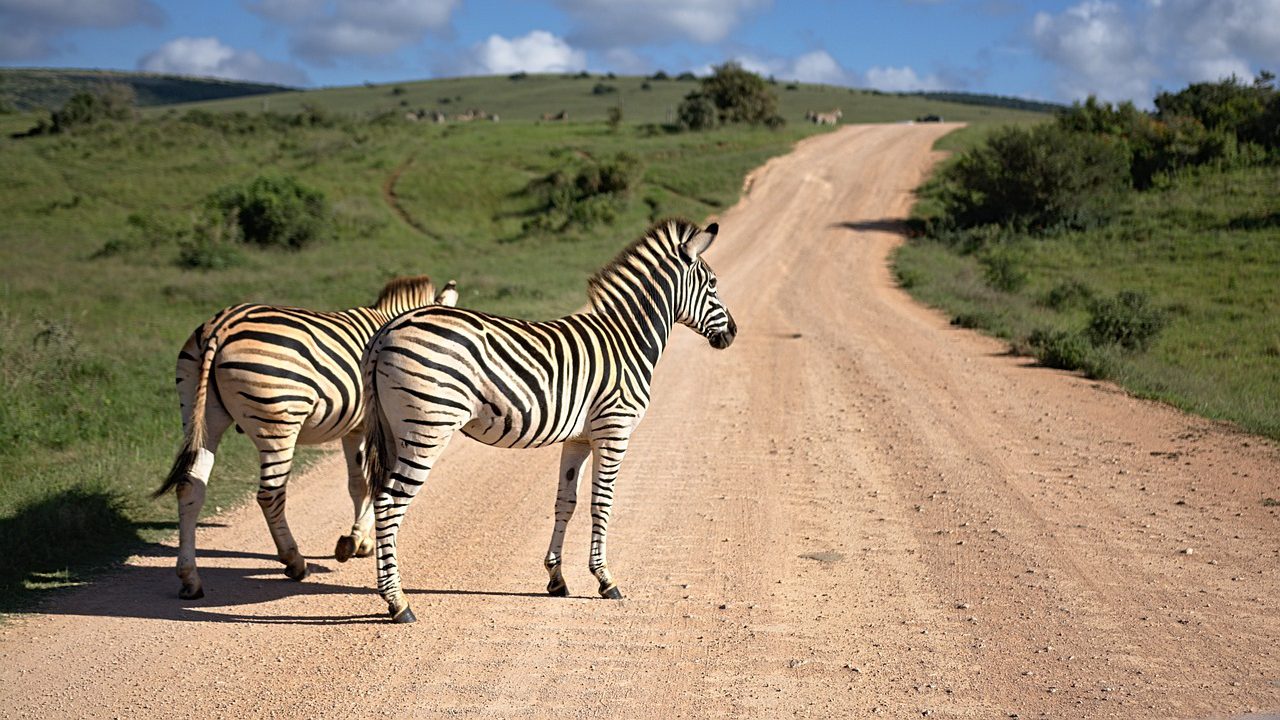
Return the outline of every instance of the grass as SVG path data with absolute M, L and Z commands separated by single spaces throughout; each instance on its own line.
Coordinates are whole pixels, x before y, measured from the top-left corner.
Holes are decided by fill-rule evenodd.
M 650 80 L 636 76 L 605 77 L 597 76 L 528 75 L 516 80 L 503 76 L 454 78 L 323 89 L 303 93 L 293 92 L 190 103 L 179 107 L 219 111 L 260 111 L 297 112 L 307 105 L 348 116 L 368 116 L 383 112 L 403 113 L 410 110 L 438 110 L 452 116 L 472 108 L 498 114 L 502 122 L 537 122 L 543 114 L 566 110 L 571 121 L 604 122 L 610 107 L 621 107 L 627 123 L 667 123 L 675 121 L 675 111 L 685 95 L 699 87 L 697 80 Z M 909 95 L 898 95 L 817 84 L 793 84 L 780 81 L 772 87 L 779 99 L 779 111 L 791 124 L 803 124 L 805 111 L 841 108 L 846 122 L 901 122 L 929 114 L 941 115 L 950 121 L 981 122 L 1012 122 L 1045 118 L 1043 114 L 991 106 L 950 102 Z M 599 83 L 617 89 L 601 96 L 592 92 Z M 165 112 L 157 107 L 146 112 Z
M 1009 341 L 1015 351 L 1039 354 L 1044 364 L 1078 366 L 1091 375 L 1113 379 L 1137 395 L 1157 399 L 1207 417 L 1231 421 L 1250 432 L 1280 440 L 1280 270 L 1280 198 L 1273 192 L 1280 183 L 1280 168 L 1272 166 L 1221 171 L 1205 170 L 1176 177 L 1155 190 L 1130 193 L 1119 217 L 1105 227 L 1038 238 L 1008 238 L 972 252 L 925 238 L 914 238 L 895 254 L 895 270 L 902 284 L 919 300 L 947 311 L 956 324 L 980 329 Z M 1082 343 L 1094 310 L 1126 291 L 1148 298 L 1164 327 L 1146 350 Z M 942 146 L 957 149 L 980 143 L 988 129 L 976 128 L 946 139 Z M 916 213 L 925 216 L 937 210 L 925 185 Z M 1001 283 L 1010 272 L 1022 278 L 1021 283 Z

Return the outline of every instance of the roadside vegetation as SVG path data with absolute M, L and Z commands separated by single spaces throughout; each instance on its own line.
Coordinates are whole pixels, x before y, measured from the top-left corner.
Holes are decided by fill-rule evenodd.
M 1015 351 L 1035 356 L 1042 364 L 1116 381 L 1141 396 L 1159 399 L 1204 416 L 1233 421 L 1246 430 L 1280 440 L 1280 194 L 1280 95 L 1268 72 L 1251 82 L 1232 79 L 1157 95 L 1154 113 L 1090 100 L 1059 113 L 1055 121 L 1030 127 L 968 128 L 945 138 L 945 145 L 958 151 L 921 190 L 909 241 L 896 255 L 895 268 L 901 284 L 921 300 L 949 311 L 957 325 L 981 329 L 1008 340 Z

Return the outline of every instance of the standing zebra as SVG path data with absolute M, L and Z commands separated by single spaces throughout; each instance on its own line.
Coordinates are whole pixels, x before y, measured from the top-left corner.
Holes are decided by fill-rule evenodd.
M 177 387 L 183 415 L 184 442 L 163 485 L 155 493 L 156 498 L 176 486 L 180 528 L 177 573 L 182 583 L 180 598 L 195 599 L 204 595 L 195 560 L 195 530 L 220 437 L 233 423 L 252 440 L 260 455 L 260 488 L 257 496 L 288 577 L 300 581 L 309 573 L 285 518 L 286 487 L 297 444 L 319 444 L 341 438 L 348 469 L 348 487 L 354 507 L 355 521 L 349 534 L 340 538 L 334 553 L 339 561 L 371 554 L 373 547 L 369 486 L 361 471 L 363 402 L 360 360 L 370 339 L 379 328 L 400 313 L 437 303 L 452 306 L 457 302 L 456 284 L 451 280 L 437 297 L 428 276 L 396 278 L 385 286 L 374 305 L 334 313 L 248 303 L 224 309 L 194 331 L 177 356 Z
M 590 311 L 547 322 L 528 322 L 462 309 L 428 307 L 408 313 L 388 324 L 373 340 L 364 362 L 366 408 L 366 467 L 374 498 L 377 537 L 378 587 L 395 622 L 415 621 L 401 586 L 396 551 L 396 535 L 409 505 L 455 430 L 494 447 L 524 448 L 563 443 L 553 533 L 544 564 L 550 576 L 547 592 L 561 597 L 569 593 L 560 567 L 565 528 L 575 508 L 578 481 L 589 455 L 594 454 L 592 482 L 592 538 L 589 567 L 598 580 L 600 595 L 613 600 L 622 596 L 606 564 L 606 538 L 616 479 L 630 436 L 649 406 L 651 376 L 675 323 L 685 324 L 707 338 L 714 348 L 728 348 L 736 335 L 736 325 L 716 293 L 716 277 L 701 256 L 718 234 L 714 222 L 704 231 L 687 221 L 667 220 L 654 226 L 589 281 Z

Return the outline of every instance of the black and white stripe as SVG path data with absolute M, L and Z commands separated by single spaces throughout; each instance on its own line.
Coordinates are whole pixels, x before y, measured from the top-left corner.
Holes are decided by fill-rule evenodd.
M 705 230 L 685 221 L 671 220 L 657 224 L 589 281 L 590 310 L 548 322 L 528 322 L 465 309 L 430 307 L 404 314 L 387 325 L 372 341 L 365 363 L 365 391 L 369 399 L 366 440 L 368 473 L 375 495 L 379 589 L 397 622 L 414 620 L 400 583 L 395 542 L 402 518 L 455 430 L 495 447 L 526 448 L 563 443 L 554 529 L 545 562 L 550 578 L 548 590 L 553 595 L 568 594 L 560 566 L 564 532 L 574 508 L 578 480 L 589 456 L 594 455 L 592 478 L 592 544 L 589 563 L 603 597 L 622 597 L 606 563 L 606 539 L 616 479 L 631 434 L 649 406 L 651 376 L 675 323 L 687 325 L 701 334 L 716 348 L 728 347 L 736 333 L 736 325 L 716 293 L 716 277 L 701 256 L 719 231 L 714 223 Z
M 341 440 L 348 466 L 348 486 L 356 517 L 350 533 L 339 540 L 336 553 L 339 560 L 373 553 L 372 512 L 361 456 L 364 405 L 360 361 L 372 336 L 388 321 L 403 312 L 440 302 L 452 306 L 458 296 L 452 280 L 437 298 L 430 278 L 420 276 L 394 279 L 386 285 L 374 305 L 336 312 L 319 312 L 298 308 L 248 304 L 225 308 L 195 330 L 180 351 L 177 364 L 177 385 L 182 411 L 185 441 L 158 495 L 177 487 L 180 532 L 177 570 L 182 583 L 180 598 L 197 598 L 204 595 L 195 560 L 195 528 L 218 443 L 232 423 L 249 437 L 260 453 L 259 501 L 288 577 L 299 580 L 307 576 L 307 566 L 290 531 L 285 516 L 285 490 L 297 446 Z

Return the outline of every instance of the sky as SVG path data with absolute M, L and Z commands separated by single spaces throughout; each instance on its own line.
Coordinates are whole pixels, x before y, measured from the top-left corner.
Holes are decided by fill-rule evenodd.
M 1156 92 L 1233 75 L 1250 79 L 1262 69 L 1280 71 L 1280 0 L 761 0 L 204 0 L 0 0 L 0 65 L 138 70 L 260 81 L 304 87 L 340 86 L 466 75 L 530 72 L 703 73 L 728 59 L 778 79 L 895 91 L 953 90 L 1068 102 L 1094 96 L 1149 107 Z

